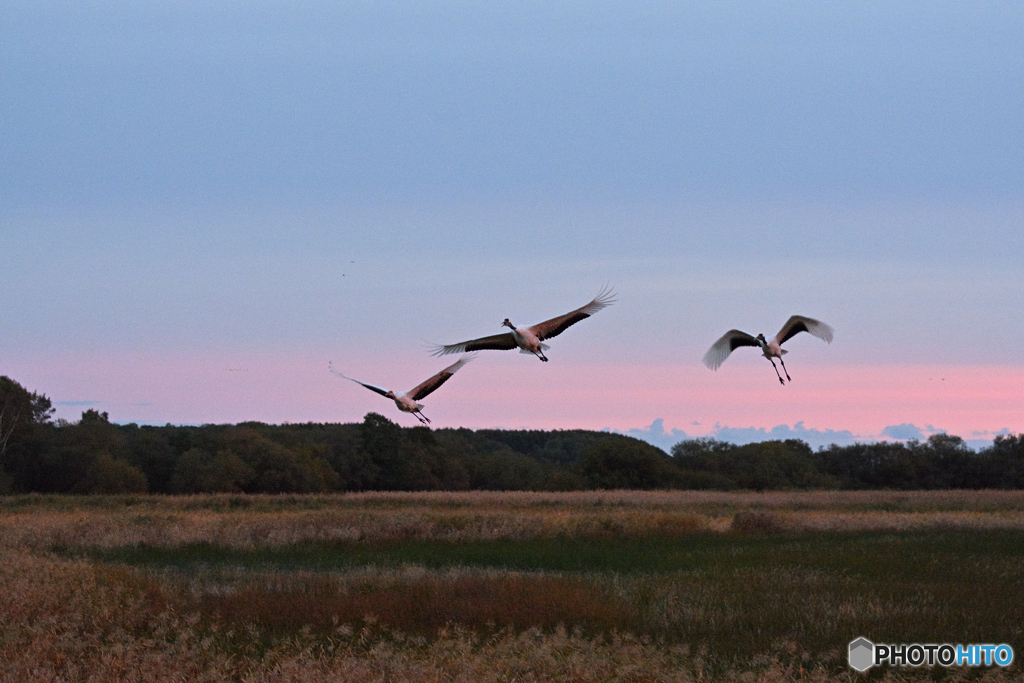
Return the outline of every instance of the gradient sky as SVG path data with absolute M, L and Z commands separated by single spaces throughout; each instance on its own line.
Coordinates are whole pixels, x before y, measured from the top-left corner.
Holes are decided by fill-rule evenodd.
M 415 425 L 382 398 L 327 373 L 327 360 L 362 380 L 405 391 L 446 365 L 423 346 L 497 333 L 503 317 L 528 325 L 587 303 L 606 282 L 619 292 L 618 303 L 553 340 L 547 365 L 514 353 L 485 353 L 424 402 L 436 426 L 615 429 L 669 442 L 678 437 L 714 435 L 738 441 L 796 435 L 815 443 L 918 437 L 946 430 L 979 444 L 1004 431 L 1024 432 L 1024 333 L 1024 6 L 1015 2 L 301 2 L 60 2 L 11 0 L 0 4 L 0 372 L 48 395 L 66 420 L 94 407 L 119 422 L 174 423 L 357 421 L 369 410 Z M 788 343 L 791 385 L 780 387 L 765 359 L 745 348 L 714 374 L 698 362 L 709 344 L 731 327 L 772 335 L 793 312 L 820 318 L 837 329 L 832 346 L 803 334 Z

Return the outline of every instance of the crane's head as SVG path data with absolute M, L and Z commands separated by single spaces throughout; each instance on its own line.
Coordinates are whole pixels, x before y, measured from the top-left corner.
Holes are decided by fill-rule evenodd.
M 513 324 L 512 324 L 508 318 L 507 318 L 502 322 L 501 326 L 505 326 L 510 328 L 511 329 L 515 329 Z
M 397 398 L 393 390 L 389 390 L 385 395 L 386 397 L 391 399 L 394 400 Z
M 763 333 L 759 333 L 756 338 L 758 340 L 762 343 L 766 343 L 766 339 Z

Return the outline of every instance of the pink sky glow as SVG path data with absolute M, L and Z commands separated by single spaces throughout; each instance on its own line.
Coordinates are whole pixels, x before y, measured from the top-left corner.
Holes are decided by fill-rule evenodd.
M 661 417 L 667 430 L 681 429 L 691 436 L 708 436 L 716 426 L 769 428 L 803 422 L 807 429 L 849 430 L 862 439 L 878 438 L 886 426 L 908 423 L 969 438 L 991 438 L 997 430 L 1024 431 L 1024 366 L 853 366 L 815 365 L 789 360 L 792 383 L 781 387 L 764 358 L 733 358 L 716 373 L 695 362 L 673 366 L 611 365 L 573 365 L 564 361 L 544 364 L 517 354 L 483 354 L 423 402 L 435 427 L 568 429 L 572 428 L 625 430 L 645 427 Z M 180 354 L 66 355 L 57 359 L 23 359 L 0 370 L 32 390 L 46 394 L 55 403 L 57 417 L 75 421 L 87 407 L 108 412 L 112 421 L 163 424 L 234 423 L 251 420 L 266 422 L 355 422 L 372 410 L 408 427 L 417 423 L 387 400 L 328 372 L 327 357 L 317 353 L 236 353 Z M 387 388 L 406 391 L 455 360 L 424 356 L 394 360 L 361 358 L 341 367 L 350 376 Z

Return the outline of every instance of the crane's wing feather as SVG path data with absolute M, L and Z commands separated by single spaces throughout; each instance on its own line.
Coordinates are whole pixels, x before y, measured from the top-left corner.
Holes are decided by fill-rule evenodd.
M 329 370 L 333 373 L 337 375 L 361 385 L 366 388 L 383 396 L 387 396 L 388 390 L 371 384 L 365 383 L 347 376 L 333 368 L 333 365 L 329 363 Z
M 467 354 L 458 361 L 428 379 L 405 394 L 414 401 L 418 401 L 424 398 L 434 391 L 447 381 L 450 377 L 464 365 L 475 358 L 475 354 Z
M 534 325 L 530 328 L 540 341 L 557 336 L 572 325 L 590 316 L 615 302 L 615 292 L 606 286 L 602 288 L 596 297 L 589 303 L 575 310 L 561 316 Z
M 482 350 L 509 350 L 518 348 L 513 334 L 509 332 L 449 345 L 437 345 L 431 355 L 438 356 Z
M 711 346 L 702 359 L 703 363 L 710 369 L 717 370 L 733 351 L 737 348 L 744 346 L 761 347 L 756 337 L 736 329 L 733 329 L 726 333 Z
M 830 344 L 834 336 L 834 330 L 828 325 L 820 321 L 799 315 L 791 316 L 776 336 L 775 341 L 780 345 L 800 332 L 808 332 L 813 336 L 823 340 Z

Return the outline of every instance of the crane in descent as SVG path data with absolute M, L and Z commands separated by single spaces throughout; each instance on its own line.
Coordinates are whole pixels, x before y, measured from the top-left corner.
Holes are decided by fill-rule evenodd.
M 360 381 L 345 375 L 334 368 L 332 363 L 328 363 L 331 372 L 344 378 L 357 383 L 368 389 L 393 400 L 400 411 L 411 413 L 424 425 L 429 424 L 430 420 L 421 412 L 424 406 L 418 402 L 436 390 L 450 378 L 459 369 L 474 358 L 476 354 L 466 354 L 455 363 L 447 367 L 407 392 L 396 394 L 394 391 Z
M 437 356 L 482 350 L 511 350 L 519 347 L 521 353 L 532 353 L 545 362 L 549 361 L 544 353 L 549 347 L 544 341 L 560 334 L 569 327 L 610 305 L 615 301 L 615 292 L 605 286 L 592 301 L 585 305 L 568 313 L 528 327 L 518 328 L 507 318 L 500 325 L 510 328 L 511 332 L 498 334 L 449 345 L 434 346 L 433 355 Z
M 772 340 L 768 341 L 762 333 L 755 336 L 736 329 L 730 330 L 713 344 L 701 360 L 710 370 L 717 370 L 733 351 L 742 346 L 759 347 L 764 357 L 771 362 L 781 384 L 785 384 L 772 358 L 778 358 L 786 375 L 786 380 L 792 381 L 781 357 L 789 351 L 781 348 L 782 344 L 800 332 L 806 332 L 828 343 L 833 341 L 834 329 L 822 322 L 805 316 L 793 315 Z

